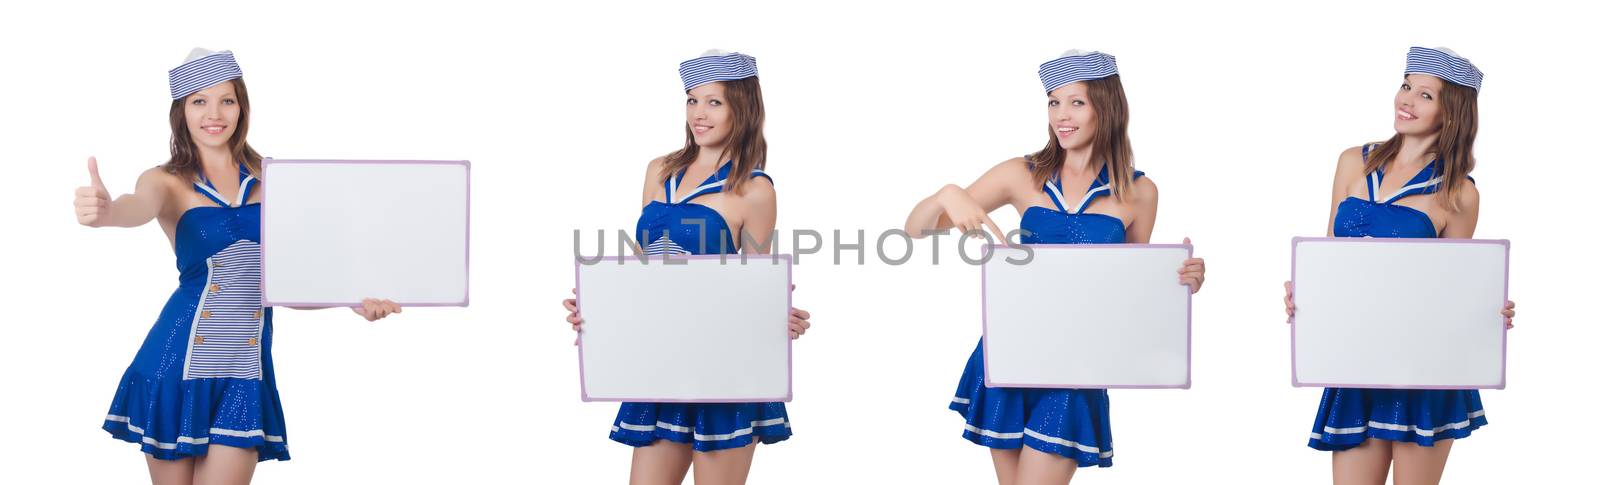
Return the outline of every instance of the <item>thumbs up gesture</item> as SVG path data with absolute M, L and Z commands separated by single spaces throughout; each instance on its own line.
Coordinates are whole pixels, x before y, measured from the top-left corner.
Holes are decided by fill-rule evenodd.
M 111 200 L 108 192 L 98 173 L 97 159 L 90 157 L 87 164 L 90 180 L 89 185 L 76 188 L 74 206 L 78 222 L 83 225 L 93 227 L 100 227 L 110 223 Z

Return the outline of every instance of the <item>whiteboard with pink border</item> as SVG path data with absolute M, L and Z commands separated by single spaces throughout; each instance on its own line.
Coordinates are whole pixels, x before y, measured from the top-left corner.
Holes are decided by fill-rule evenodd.
M 297 160 L 270 159 L 263 162 L 262 237 L 262 272 L 264 300 L 268 306 L 354 306 L 366 298 L 390 299 L 404 306 L 467 306 L 469 293 L 470 163 L 463 161 Z
M 581 396 L 584 401 L 701 402 L 760 402 L 789 401 L 792 395 L 791 344 L 789 333 L 791 256 L 751 255 L 743 261 L 739 255 L 651 256 L 644 263 L 635 257 L 610 257 L 594 262 L 576 262 L 577 303 L 583 320 L 579 349 Z
M 1178 270 L 1192 254 L 1192 246 L 1175 244 L 1063 244 L 1059 245 L 1030 245 L 1031 260 L 1022 249 L 999 247 L 983 266 L 983 287 L 985 383 L 988 387 L 1063 388 L 1188 388 L 1190 384 L 1191 298 L 1188 287 L 1180 283 Z
M 1505 388 L 1505 329 L 1501 312 L 1507 297 L 1509 241 L 1500 240 L 1366 238 L 1294 238 L 1292 256 L 1292 279 L 1296 311 L 1291 333 L 1294 386 L 1432 389 L 1456 389 Z

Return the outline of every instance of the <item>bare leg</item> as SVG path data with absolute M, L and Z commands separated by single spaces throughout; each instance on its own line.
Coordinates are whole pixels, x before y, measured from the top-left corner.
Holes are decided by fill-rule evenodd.
M 1452 444 L 1454 440 L 1440 440 L 1430 447 L 1421 446 L 1414 443 L 1395 443 L 1393 452 L 1394 458 L 1394 485 L 1436 485 L 1440 482 Z
M 258 451 L 253 448 L 242 448 L 219 445 L 209 445 L 206 455 L 195 459 L 193 485 L 249 485 L 258 459 Z
M 995 449 L 991 448 L 991 453 L 994 464 L 997 480 L 999 485 L 1016 485 L 1017 479 L 1020 453 L 1020 449 Z
M 1384 485 L 1388 474 L 1392 453 L 1393 442 L 1369 437 L 1357 447 L 1349 450 L 1332 452 L 1332 472 L 1334 485 Z
M 740 448 L 728 449 L 709 452 L 693 452 L 693 471 L 696 485 L 743 485 L 747 479 L 756 446 L 756 441 L 751 444 Z
M 1062 485 L 1069 484 L 1077 468 L 1077 462 L 1070 458 L 1033 449 L 1025 446 L 1021 452 L 1018 467 L 1017 484 L 1022 485 Z
M 629 483 L 633 485 L 674 485 L 681 484 L 690 467 L 692 449 L 691 445 L 663 440 L 658 440 L 648 446 L 634 448 Z
M 148 466 L 152 485 L 192 485 L 192 480 L 194 473 L 195 461 L 192 457 L 179 460 L 160 460 L 149 454 L 144 454 Z

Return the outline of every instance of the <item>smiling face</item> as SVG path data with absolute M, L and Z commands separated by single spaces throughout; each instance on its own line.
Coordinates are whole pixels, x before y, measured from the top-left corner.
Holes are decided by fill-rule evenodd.
M 228 142 L 236 131 L 241 113 L 241 106 L 233 82 L 222 82 L 183 98 L 184 120 L 191 139 L 199 148 L 230 149 Z
M 1088 147 L 1097 132 L 1096 112 L 1089 98 L 1087 84 L 1083 82 L 1076 82 L 1057 88 L 1049 93 L 1047 102 L 1050 127 L 1061 147 L 1070 150 L 1080 150 Z
M 1437 77 L 1425 74 L 1408 74 L 1405 78 L 1394 98 L 1395 118 L 1394 127 L 1397 132 L 1403 135 L 1426 135 L 1439 131 L 1442 122 L 1441 109 L 1439 101 L 1440 94 L 1443 89 L 1443 81 Z
M 732 110 L 729 105 L 724 83 L 720 82 L 711 82 L 691 89 L 687 94 L 686 105 L 686 122 L 696 144 L 703 148 L 719 148 L 726 144 L 733 128 Z

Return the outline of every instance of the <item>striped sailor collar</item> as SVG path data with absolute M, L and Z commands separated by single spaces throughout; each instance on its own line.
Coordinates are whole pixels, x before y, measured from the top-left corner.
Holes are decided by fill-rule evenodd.
M 1051 176 L 1044 184 L 1045 192 L 1052 200 L 1060 211 L 1072 214 L 1081 213 L 1097 196 L 1102 195 L 1111 191 L 1109 171 L 1109 164 L 1103 163 L 1100 171 L 1080 201 L 1070 211 L 1064 204 L 1065 197 L 1060 188 L 1061 184 L 1059 171 Z
M 194 183 L 195 188 L 209 199 L 221 206 L 231 208 L 242 207 L 249 198 L 249 192 L 256 180 L 246 167 L 242 164 L 238 164 L 240 175 L 240 184 L 235 201 L 231 204 L 224 201 L 220 193 L 205 175 L 203 170 L 197 170 L 198 182 Z
M 1436 192 L 1443 180 L 1442 175 L 1436 175 L 1440 170 L 1441 159 L 1435 158 L 1425 166 L 1402 187 L 1394 193 L 1384 197 L 1379 197 L 1377 191 L 1381 189 L 1385 171 L 1381 167 L 1369 174 L 1368 179 L 1369 196 L 1373 202 L 1382 203 L 1389 203 L 1407 196 Z
M 666 180 L 666 195 L 667 203 L 672 204 L 684 203 L 696 197 L 709 193 L 720 192 L 730 174 L 733 167 L 733 160 L 726 161 L 711 175 L 688 195 L 680 199 L 676 198 L 677 191 L 687 173 L 687 167 Z M 768 176 L 760 169 L 753 169 L 750 175 L 754 177 L 759 176 Z

